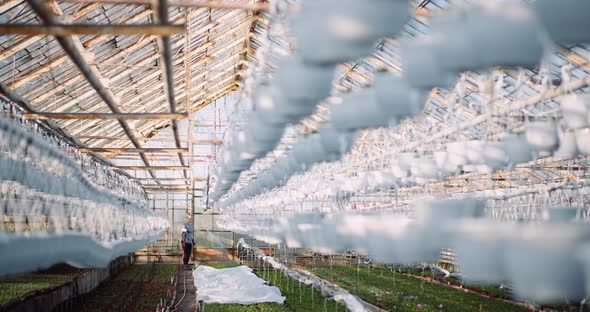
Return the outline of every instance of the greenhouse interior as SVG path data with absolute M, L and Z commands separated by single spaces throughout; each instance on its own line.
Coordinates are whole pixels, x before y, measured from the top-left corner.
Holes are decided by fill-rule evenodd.
M 279 311 L 590 311 L 590 141 L 590 0 L 1 0 L 0 15 L 0 311 Z

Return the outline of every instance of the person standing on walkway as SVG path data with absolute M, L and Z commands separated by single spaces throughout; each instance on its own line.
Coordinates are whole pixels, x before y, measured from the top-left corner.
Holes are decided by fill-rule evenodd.
M 192 217 L 190 214 L 186 214 L 186 221 L 183 225 L 182 232 L 183 259 L 184 268 L 188 268 L 188 263 L 192 254 L 194 243 L 193 228 L 192 221 Z

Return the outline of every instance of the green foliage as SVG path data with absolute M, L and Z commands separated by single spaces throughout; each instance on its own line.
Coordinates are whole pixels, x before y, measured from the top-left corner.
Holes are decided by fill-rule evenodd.
M 6 283 L 2 282 L 0 285 L 0 305 L 6 305 L 14 301 L 21 299 L 34 292 L 37 291 L 50 288 L 57 285 L 47 282 L 25 283 Z
M 286 296 L 285 305 L 292 311 L 346 311 L 345 306 L 331 299 L 325 298 L 318 289 L 311 287 L 287 277 L 281 272 L 270 268 L 258 267 L 260 268 L 253 267 L 259 276 L 280 289 L 283 296 Z
M 169 302 L 175 291 L 175 287 L 171 283 L 171 277 L 175 275 L 178 265 L 174 264 L 155 264 L 153 277 L 149 279 L 152 268 L 152 264 L 135 264 L 126 269 L 113 279 L 100 287 L 90 296 L 74 307 L 75 311 L 114 311 L 119 307 L 127 300 L 132 299 L 125 311 L 153 311 L 160 302 L 160 299 L 165 299 Z M 138 295 L 133 297 L 134 292 Z
M 49 289 L 63 285 L 72 281 L 76 275 L 76 273 L 59 274 L 49 273 L 28 273 L 0 279 L 0 305 L 6 305 L 14 301 L 20 300 L 36 292 Z
M 291 310 L 284 305 L 279 304 L 275 303 L 262 303 L 250 305 L 230 304 L 220 304 L 216 303 L 212 304 L 205 304 L 201 303 L 201 307 L 204 311 L 213 312 L 287 312 Z
M 490 296 L 503 299 L 510 300 L 512 296 L 504 289 L 502 289 L 495 285 L 487 285 L 481 284 L 465 283 L 457 278 L 449 277 L 444 280 L 449 282 L 453 285 L 462 285 L 466 288 L 482 292 Z M 399 267 L 394 269 L 399 272 L 405 274 L 409 274 L 423 277 L 427 277 L 434 278 L 435 276 L 430 268 L 426 268 L 422 269 L 413 267 Z
M 335 266 L 331 268 L 316 268 L 309 270 L 322 278 L 330 281 L 350 291 L 369 303 L 390 311 L 529 311 L 524 307 L 500 300 L 488 298 L 410 276 L 396 272 L 396 270 L 364 267 Z
M 283 273 L 264 266 L 252 266 L 256 274 L 281 290 L 282 295 L 287 297 L 283 305 L 274 303 L 262 303 L 249 305 L 229 304 L 205 304 L 204 311 L 224 312 L 261 311 L 267 312 L 308 311 L 346 311 L 345 306 L 323 296 L 320 291 L 311 287 L 286 277 Z M 239 264 L 230 264 L 224 263 L 211 265 L 217 268 L 221 268 L 237 266 Z
M 164 284 L 168 283 L 169 284 L 171 280 L 171 277 L 175 275 L 178 265 L 172 264 L 158 264 L 157 267 L 153 280 Z

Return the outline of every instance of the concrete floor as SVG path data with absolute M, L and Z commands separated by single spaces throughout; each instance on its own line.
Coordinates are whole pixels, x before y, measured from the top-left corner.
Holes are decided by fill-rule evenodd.
M 184 298 L 178 307 L 177 311 L 182 312 L 193 312 L 197 311 L 196 294 L 196 289 L 194 283 L 192 272 L 194 266 L 190 265 L 190 269 L 180 270 L 177 275 L 178 281 L 176 291 L 177 292 L 176 296 L 177 300 L 181 299 L 184 293 Z M 186 294 L 184 291 L 184 280 L 186 277 Z

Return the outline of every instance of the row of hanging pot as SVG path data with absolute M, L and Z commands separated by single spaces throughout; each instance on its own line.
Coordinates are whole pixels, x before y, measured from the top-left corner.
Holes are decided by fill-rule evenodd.
M 258 239 L 272 244 L 283 243 L 290 248 L 307 248 L 326 253 L 336 253 L 351 249 L 370 256 L 378 262 L 393 264 L 411 264 L 419 262 L 434 262 L 439 260 L 441 249 L 453 248 L 463 279 L 473 282 L 498 285 L 509 282 L 518 298 L 539 303 L 577 302 L 590 294 L 590 225 L 577 218 L 578 208 L 561 207 L 548 209 L 545 223 L 506 223 L 484 217 L 484 202 L 472 199 L 451 200 L 417 201 L 413 218 L 387 213 L 369 213 L 297 214 L 287 218 L 260 219 L 251 223 L 235 226 L 234 219 L 228 217 L 217 223 L 224 228 L 248 234 Z
M 144 247 L 149 243 L 153 243 L 164 233 L 163 229 L 130 238 L 116 240 L 106 243 L 97 241 L 85 233 L 77 233 L 73 232 L 48 235 L 10 235 L 6 233 L 0 233 L 0 270 L 0 277 L 15 274 L 45 269 L 59 263 L 66 263 L 77 268 L 106 268 L 115 258 L 126 256 Z
M 340 192 L 377 191 L 405 186 L 422 185 L 439 181 L 447 177 L 470 172 L 488 173 L 511 168 L 520 163 L 526 163 L 540 157 L 553 155 L 562 158 L 571 158 L 581 155 L 590 155 L 590 128 L 571 128 L 577 125 L 569 117 L 565 117 L 558 125 L 554 120 L 544 121 L 534 121 L 526 123 L 526 132 L 519 134 L 509 134 L 499 141 L 473 140 L 452 142 L 447 144 L 445 150 L 434 152 L 430 155 L 422 155 L 412 152 L 401 153 L 394 155 L 389 164 L 380 170 L 367 172 L 358 172 L 353 176 L 346 176 L 341 179 L 334 178 L 333 185 L 325 185 L 319 195 L 333 195 Z M 293 174 L 300 173 L 315 163 L 323 161 L 333 161 L 338 159 L 349 150 L 355 137 L 353 132 L 341 131 L 337 128 L 324 126 L 319 128 L 319 133 L 298 140 L 290 150 L 267 169 L 258 173 L 257 178 L 233 193 L 221 205 L 222 209 L 246 199 L 284 185 Z M 590 107 L 590 95 L 574 95 L 567 99 L 563 103 L 574 102 L 579 104 L 577 108 Z M 574 115 L 581 120 L 590 120 L 587 113 Z M 566 107 L 563 115 L 568 116 Z
M 107 188 L 112 191 L 133 201 L 141 201 L 145 200 L 145 193 L 139 184 L 116 172 L 107 165 L 97 160 L 88 154 L 80 152 L 80 150 L 51 131 L 46 127 L 41 125 L 38 121 L 23 119 L 20 111 L 12 103 L 8 102 L 4 99 L 0 99 L 0 118 L 7 117 L 3 118 L 14 125 L 30 131 L 49 145 L 61 151 L 77 163 L 87 177 L 95 184 L 101 187 Z
M 590 34 L 584 30 L 590 28 L 590 2 L 570 0 L 562 1 L 540 0 L 529 4 L 518 4 L 500 1 L 478 3 L 462 11 L 432 18 L 430 35 L 418 38 L 400 40 L 403 72 L 399 75 L 388 73 L 376 75 L 373 87 L 343 95 L 341 104 L 330 107 L 330 122 L 319 129 L 319 134 L 304 138 L 296 143 L 287 161 L 290 172 L 267 172 L 278 177 L 288 177 L 290 173 L 315 162 L 337 159 L 347 152 L 357 130 L 395 125 L 400 119 L 412 116 L 421 111 L 432 87 L 447 87 L 453 84 L 459 74 L 467 70 L 482 70 L 497 66 L 534 67 L 539 65 L 543 57 L 553 52 L 553 44 L 589 42 Z M 409 1 L 370 0 L 370 4 L 356 0 L 319 0 L 303 2 L 301 10 L 288 19 L 296 44 L 296 54 L 284 60 L 271 80 L 257 87 L 253 96 L 254 109 L 249 115 L 247 124 L 241 129 L 233 132 L 218 167 L 210 198 L 216 202 L 230 190 L 242 171 L 249 169 L 254 160 L 263 157 L 277 146 L 286 125 L 296 123 L 312 113 L 317 104 L 329 95 L 335 66 L 339 63 L 370 55 L 376 40 L 385 36 L 396 36 L 410 17 Z M 572 134 L 566 134 L 563 140 L 571 140 Z
M 0 180 L 13 181 L 32 189 L 51 195 L 67 197 L 73 197 L 101 204 L 112 205 L 121 209 L 145 209 L 144 203 L 134 201 L 113 192 L 103 187 L 98 186 L 91 181 L 77 163 L 68 155 L 56 147 L 50 144 L 35 134 L 27 131 L 13 121 L 0 118 Z

